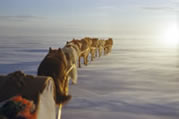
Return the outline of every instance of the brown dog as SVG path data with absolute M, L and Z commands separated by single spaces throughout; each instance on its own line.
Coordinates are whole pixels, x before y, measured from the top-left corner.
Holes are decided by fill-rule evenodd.
M 53 80 L 51 77 L 43 76 L 34 76 L 26 74 L 21 71 L 16 71 L 7 75 L 0 75 L 0 119 L 56 119 L 56 110 L 55 91 L 55 85 Z
M 54 79 L 56 90 L 56 103 L 59 104 L 63 104 L 70 100 L 71 99 L 71 95 L 68 95 L 68 79 L 66 74 L 67 70 L 67 61 L 65 55 L 61 49 L 57 49 L 51 50 L 53 49 L 49 48 L 49 51 L 47 55 L 43 60 L 41 63 L 38 68 L 38 75 L 43 76 L 50 76 Z

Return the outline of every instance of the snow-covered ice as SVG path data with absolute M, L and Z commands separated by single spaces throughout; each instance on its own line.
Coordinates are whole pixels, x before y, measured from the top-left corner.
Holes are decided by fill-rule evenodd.
M 179 86 L 179 51 L 178 49 L 153 47 L 152 43 L 150 42 L 131 40 L 122 40 L 114 39 L 114 46 L 111 54 L 96 59 L 87 66 L 82 65 L 82 68 L 78 69 L 79 77 L 77 85 L 70 85 L 70 92 L 73 96 L 71 101 L 62 109 L 62 119 L 178 119 L 179 115 L 179 92 L 178 94 Z M 0 43 L 0 74 L 6 74 L 18 70 L 22 70 L 26 73 L 36 75 L 38 65 L 47 53 L 50 46 L 56 48 L 63 47 L 67 39 L 61 40 L 57 38 L 51 38 L 51 41 L 47 38 L 36 39 L 32 40 L 32 38 L 27 39 L 21 38 L 17 40 L 13 40 L 13 38 L 1 38 Z

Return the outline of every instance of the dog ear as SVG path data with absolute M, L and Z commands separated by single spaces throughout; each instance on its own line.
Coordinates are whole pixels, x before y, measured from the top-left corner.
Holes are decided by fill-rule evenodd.
M 50 48 L 49 46 L 49 52 L 53 51 L 52 50 L 51 46 Z
M 62 49 L 60 48 L 58 48 L 58 51 L 62 51 Z

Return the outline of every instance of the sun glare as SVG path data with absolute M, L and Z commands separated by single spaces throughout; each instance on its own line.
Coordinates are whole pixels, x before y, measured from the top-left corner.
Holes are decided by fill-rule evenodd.
M 167 47 L 171 47 L 174 48 L 178 46 L 179 44 L 179 27 L 178 29 L 177 24 L 172 24 L 174 25 L 169 26 L 164 32 L 162 39 L 163 44 Z

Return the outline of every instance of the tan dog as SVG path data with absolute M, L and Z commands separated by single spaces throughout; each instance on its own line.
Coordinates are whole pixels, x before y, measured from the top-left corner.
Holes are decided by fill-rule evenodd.
M 88 40 L 84 39 L 83 39 L 80 41 L 82 45 L 81 47 L 81 51 L 79 59 L 79 65 L 80 63 L 80 59 L 82 56 L 84 60 L 84 64 L 87 65 L 88 65 L 88 58 L 90 51 L 90 46 Z M 78 66 L 81 67 L 81 65 Z
M 87 39 L 78 40 L 74 39 L 73 40 L 66 43 L 74 46 L 75 46 L 79 47 L 75 49 L 78 50 L 79 48 L 79 51 L 78 56 L 79 54 L 78 63 L 79 67 L 81 67 L 81 58 L 82 56 L 84 60 L 84 64 L 87 65 L 88 63 L 88 57 L 90 49 L 89 48 L 89 43 Z
M 107 39 L 109 40 L 105 40 L 104 49 L 104 55 L 105 55 L 111 52 L 113 44 L 113 42 L 112 38 Z
M 91 55 L 91 61 L 93 61 L 96 56 L 97 58 L 97 54 L 98 44 L 99 41 L 98 38 L 93 38 L 91 39 L 92 43 L 90 51 Z
M 102 55 L 102 51 L 103 53 L 104 49 L 105 40 L 99 40 L 98 45 L 98 49 L 99 57 L 103 56 Z
M 88 44 L 89 48 L 90 48 L 92 44 L 92 40 L 91 39 L 93 38 L 88 37 L 84 37 L 86 38 L 82 38 L 88 42 Z

